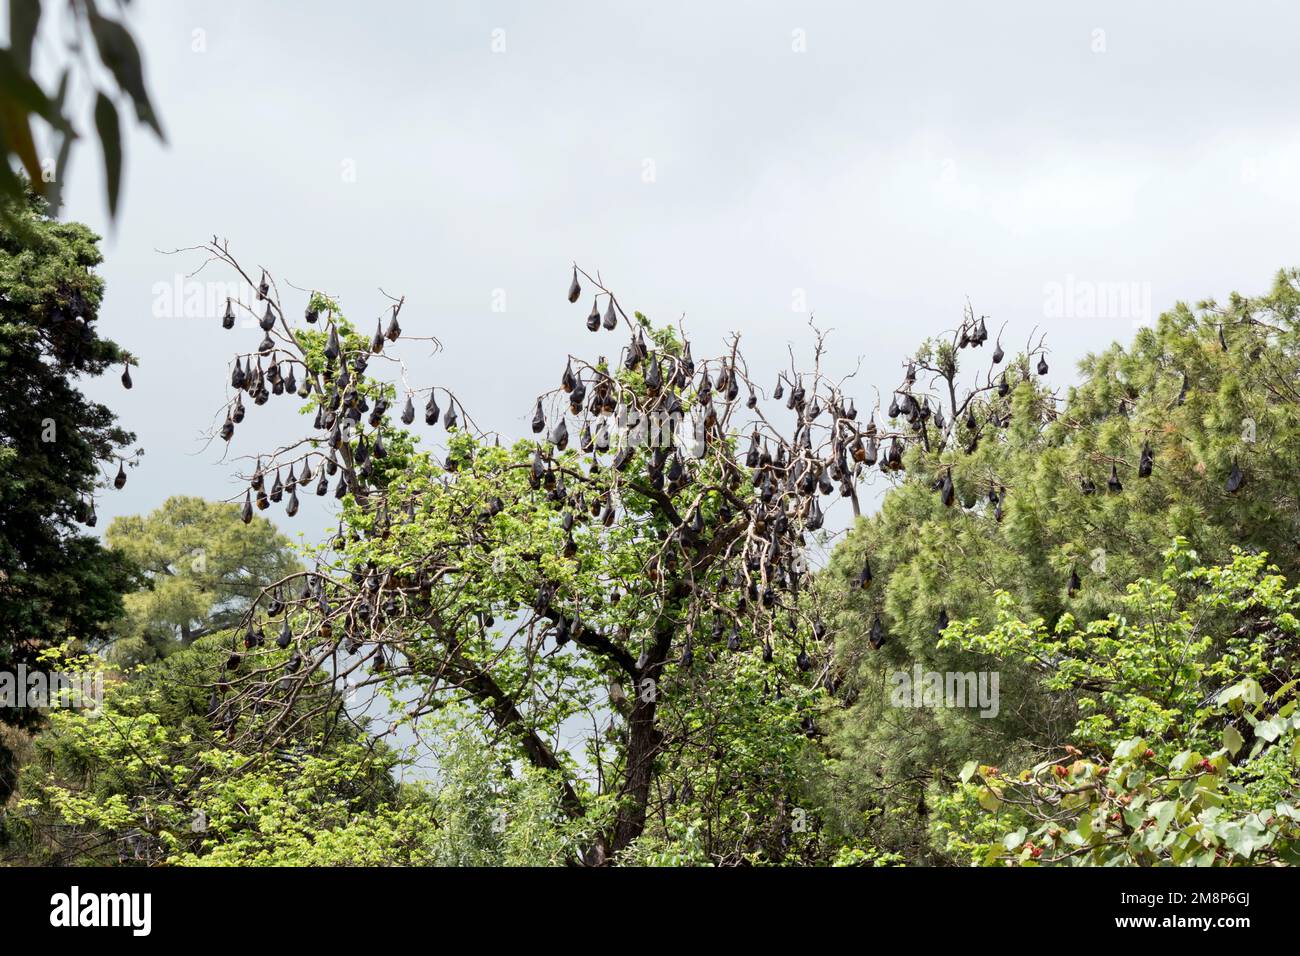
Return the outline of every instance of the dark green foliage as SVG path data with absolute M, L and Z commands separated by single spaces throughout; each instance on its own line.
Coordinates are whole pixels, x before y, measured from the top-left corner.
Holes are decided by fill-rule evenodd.
M 12 670 L 20 662 L 31 664 L 39 650 L 71 638 L 92 642 L 104 638 L 121 609 L 121 592 L 129 588 L 133 577 L 127 564 L 78 527 L 92 518 L 95 491 L 107 485 L 115 463 L 118 486 L 126 480 L 118 452 L 135 437 L 118 426 L 112 410 L 86 398 L 77 383 L 130 360 L 126 351 L 98 334 L 97 319 L 104 284 L 94 270 L 101 260 L 96 236 L 81 224 L 56 222 L 43 216 L 41 201 L 32 199 L 19 211 L 10 206 L 10 218 L 21 218 L 23 237 L 0 227 L 0 378 L 5 384 L 0 393 L 0 670 Z M 33 711 L 2 711 L 0 721 L 30 726 L 37 719 Z M 0 778 L 0 803 L 9 784 Z

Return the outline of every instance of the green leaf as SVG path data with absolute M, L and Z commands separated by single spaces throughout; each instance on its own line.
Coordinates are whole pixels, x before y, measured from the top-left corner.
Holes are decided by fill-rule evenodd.
M 1156 825 L 1155 830 L 1158 839 L 1162 839 L 1168 827 L 1174 818 L 1177 810 L 1177 804 L 1173 801 L 1157 801 L 1150 807 L 1150 814 Z
M 1142 738 L 1134 737 L 1126 740 L 1117 745 L 1114 752 L 1114 758 L 1116 762 L 1124 761 L 1132 758 L 1135 753 L 1146 750 L 1146 742 Z
M 978 769 L 979 763 L 975 760 L 970 760 L 962 768 L 959 774 L 959 780 L 963 783 L 969 782 Z
M 1244 743 L 1244 739 L 1234 726 L 1228 724 L 1223 733 L 1223 739 L 1224 747 L 1234 756 L 1240 751 Z
M 113 103 L 101 90 L 97 95 L 95 110 L 95 122 L 104 157 L 107 197 L 111 217 L 116 215 L 120 189 L 122 166 L 122 153 L 119 122 L 117 110 Z
M 100 58 L 113 75 L 119 87 L 131 97 L 139 120 L 151 127 L 159 138 L 166 141 L 150 100 L 144 81 L 142 60 L 138 49 L 129 31 L 121 24 L 92 12 L 89 19 L 92 33 L 98 49 Z
M 10 0 L 9 33 L 10 49 L 18 65 L 28 72 L 31 67 L 31 54 L 34 41 L 39 25 L 41 14 L 41 0 Z
M 12 52 L 6 48 L 0 48 L 0 99 L 7 103 L 12 102 L 25 111 L 39 115 L 57 129 L 67 131 L 71 129 L 70 125 L 42 89 L 17 62 Z
M 1256 725 L 1255 732 L 1256 736 L 1266 741 L 1272 742 L 1277 740 L 1281 733 L 1281 729 L 1275 719 L 1263 721 Z

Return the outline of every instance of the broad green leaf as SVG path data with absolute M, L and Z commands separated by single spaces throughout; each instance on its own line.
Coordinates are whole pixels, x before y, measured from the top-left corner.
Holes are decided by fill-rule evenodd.
M 159 138 L 165 140 L 162 130 L 150 101 L 143 77 L 143 65 L 139 51 L 129 31 L 119 23 L 92 12 L 90 19 L 90 26 L 101 60 L 113 75 L 119 87 L 131 97 L 139 120 L 151 127 Z
M 10 13 L 9 20 L 9 44 L 15 61 L 23 70 L 30 71 L 32 48 L 41 17 L 41 0 L 9 0 Z
M 1223 739 L 1224 747 L 1234 756 L 1240 751 L 1244 743 L 1244 740 L 1241 735 L 1233 725 L 1229 724 L 1225 729 L 1223 733 Z
M 97 95 L 95 110 L 95 120 L 104 158 L 107 195 L 110 215 L 116 215 L 120 189 L 122 170 L 122 151 L 119 120 L 116 107 L 101 90 Z

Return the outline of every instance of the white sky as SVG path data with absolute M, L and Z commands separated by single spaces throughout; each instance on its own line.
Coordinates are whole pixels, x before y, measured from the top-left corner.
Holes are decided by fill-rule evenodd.
M 1294 51 L 1300 8 L 1288 3 L 886 4 L 792 2 L 640 3 L 274 3 L 136 0 L 131 16 L 169 145 L 130 135 L 121 221 L 107 231 L 97 148 L 88 141 L 74 157 L 67 213 L 106 232 L 104 332 L 141 357 L 131 393 L 111 378 L 88 389 L 109 401 L 148 452 L 124 491 L 102 495 L 100 529 L 116 514 L 145 512 L 176 492 L 242 498 L 231 467 L 198 440 L 222 401 L 231 352 L 252 347 L 256 332 L 222 332 L 217 316 L 155 318 L 156 291 L 199 263 L 157 252 L 223 235 L 246 263 L 269 266 L 281 279 L 335 293 L 363 328 L 385 307 L 377 287 L 407 296 L 403 328 L 440 337 L 447 351 L 428 361 L 411 352 L 419 384 L 445 384 L 461 395 L 480 425 L 523 434 L 537 393 L 557 385 L 567 352 L 616 354 L 623 334 L 589 335 L 582 324 L 591 302 L 565 302 L 571 261 L 601 272 L 623 303 L 665 323 L 684 315 L 699 355 L 711 353 L 733 328 L 744 331 L 751 368 L 776 370 L 789 344 L 808 346 L 807 314 L 791 310 L 798 289 L 832 336 L 842 372 L 863 358 L 859 405 L 898 381 L 900 357 L 923 337 L 953 327 L 967 296 L 1015 349 L 1036 325 L 1047 330 L 1055 381 L 1065 383 L 1082 354 L 1132 334 L 1134 315 L 1059 317 L 1044 308 L 1049 283 L 1135 282 L 1157 313 L 1177 300 L 1265 290 L 1276 268 L 1293 264 L 1300 221 L 1300 109 Z M 264 449 L 291 424 L 285 401 L 250 410 L 233 443 L 236 454 Z M 315 534 L 327 524 L 325 507 L 313 499 L 285 529 Z M 505 290 L 507 312 L 491 311 L 496 289 Z

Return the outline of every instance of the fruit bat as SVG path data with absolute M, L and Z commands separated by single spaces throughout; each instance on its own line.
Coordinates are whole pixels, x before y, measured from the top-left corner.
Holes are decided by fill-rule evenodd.
M 410 425 L 414 421 L 415 412 L 412 399 L 409 395 L 402 411 L 400 418 L 403 424 Z
M 1037 371 L 1038 375 L 1043 376 L 1047 374 L 1049 370 L 1049 366 L 1045 359 L 1045 356 L 1040 356 L 1037 366 Z
M 575 303 L 578 299 L 581 293 L 581 286 L 579 282 L 576 267 L 574 267 L 573 276 L 568 292 L 568 302 Z
M 1112 464 L 1111 472 L 1107 482 L 1108 490 L 1113 493 L 1117 493 L 1123 491 L 1123 486 L 1118 476 L 1116 464 Z
M 130 375 L 129 366 L 124 366 L 124 370 L 121 377 L 121 381 L 124 388 L 129 390 L 133 387 L 133 383 Z
M 874 620 L 869 633 L 868 640 L 870 645 L 874 650 L 878 650 L 882 647 L 886 640 L 886 633 L 881 618 L 877 615 Z
M 257 297 L 259 301 L 264 300 L 269 292 L 269 285 L 266 271 L 263 268 L 257 292 Z
M 1000 343 L 998 343 L 992 356 L 992 360 L 995 365 L 1001 363 L 1005 355 Z
M 1146 478 L 1150 476 L 1152 472 L 1153 460 L 1153 454 L 1149 443 L 1144 443 L 1141 454 L 1138 472 L 1139 478 Z
M 249 524 L 253 517 L 253 510 L 251 498 L 251 491 L 246 491 L 246 498 L 241 511 L 241 518 L 244 524 Z
M 122 463 L 119 462 L 119 470 L 113 482 L 115 489 L 119 490 L 125 485 L 127 478 Z
M 449 406 L 444 419 L 444 426 L 449 432 L 457 428 L 458 418 L 456 414 L 454 402 L 449 401 Z
M 233 328 L 235 323 L 235 316 L 231 299 L 228 297 L 225 311 L 222 320 L 222 327 L 227 330 Z
M 269 302 L 268 303 L 265 312 L 259 323 L 261 329 L 265 332 L 269 332 L 275 325 L 275 317 Z
M 1231 471 L 1226 483 L 1226 491 L 1230 493 L 1235 493 L 1241 488 L 1244 483 L 1244 476 L 1240 469 L 1236 460 L 1234 458 Z
M 869 557 L 864 557 L 864 561 L 862 569 L 855 579 L 855 585 L 857 589 L 865 590 L 869 588 L 873 580 Z
M 388 341 L 395 342 L 399 337 L 401 333 L 401 328 L 398 322 L 397 315 L 397 307 L 394 306 L 389 322 L 384 334 Z
M 946 473 L 943 478 L 941 485 L 941 499 L 945 507 L 950 507 L 953 503 L 955 498 L 954 487 L 950 473 Z
M 824 517 L 816 498 L 812 498 L 810 502 L 809 510 L 805 520 L 805 528 L 810 531 L 815 531 L 822 527 Z
M 624 362 L 624 367 L 628 370 L 634 370 L 645 356 L 645 350 L 644 339 L 639 330 L 632 340 L 627 352 Z
M 437 424 L 440 416 L 440 409 L 436 402 L 435 395 L 431 392 L 425 408 L 425 418 L 426 424 L 432 426 Z
M 533 433 L 540 433 L 546 428 L 546 421 L 541 400 L 538 399 L 531 425 Z
M 613 297 L 610 295 L 607 307 L 602 320 L 602 325 L 605 330 L 612 330 L 616 327 L 617 323 Z
M 1067 596 L 1074 596 L 1081 587 L 1081 582 L 1076 569 L 1072 568 L 1067 584 Z
M 647 356 L 643 377 L 646 387 L 651 393 L 655 393 L 660 389 L 662 382 L 661 372 L 659 362 L 656 356 L 652 353 Z

